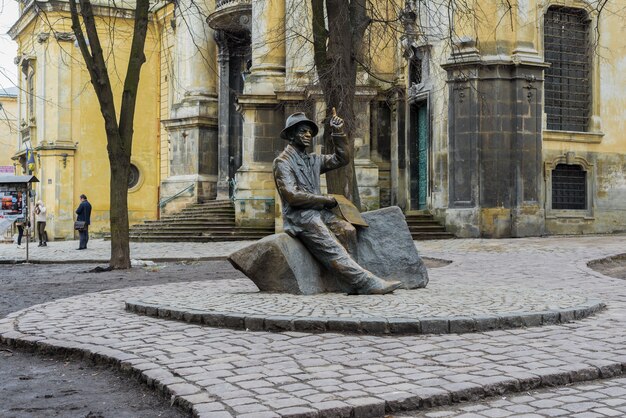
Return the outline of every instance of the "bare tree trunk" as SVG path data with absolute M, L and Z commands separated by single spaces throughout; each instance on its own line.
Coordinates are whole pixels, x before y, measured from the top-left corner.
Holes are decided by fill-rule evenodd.
M 129 60 L 122 97 L 119 125 L 106 63 L 98 35 L 91 3 L 87 0 L 79 0 L 82 24 L 87 35 L 88 43 L 83 32 L 76 0 L 69 0 L 72 23 L 72 27 L 91 79 L 100 107 L 105 124 L 108 154 L 110 165 L 110 212 L 111 252 L 110 267 L 116 269 L 130 268 L 128 203 L 128 182 L 133 134 L 133 126 L 141 67 L 146 60 L 144 50 L 148 22 L 149 0 L 137 0 L 136 5 L 133 35 Z
M 343 194 L 360 208 L 360 201 L 354 163 L 354 144 L 355 122 L 354 104 L 356 88 L 357 62 L 356 57 L 360 49 L 365 31 L 369 23 L 365 7 L 365 0 L 311 0 L 313 17 L 314 58 L 327 110 L 327 119 L 329 119 L 333 106 L 345 122 L 345 131 L 349 138 L 350 162 L 346 167 L 326 173 L 326 179 L 329 192 Z M 331 150 L 333 145 L 330 135 L 326 134 L 324 140 L 327 149 Z M 328 28 L 324 27 L 327 19 Z
M 111 240 L 111 250 L 110 267 L 116 269 L 123 269 L 130 268 L 129 232 L 128 207 L 128 181 L 130 166 L 130 153 L 126 153 L 120 146 L 123 142 L 119 135 L 112 138 L 108 138 L 109 146 L 109 157 L 111 174 L 110 179 L 110 218 Z M 111 149 L 117 149 L 117 152 L 111 152 Z

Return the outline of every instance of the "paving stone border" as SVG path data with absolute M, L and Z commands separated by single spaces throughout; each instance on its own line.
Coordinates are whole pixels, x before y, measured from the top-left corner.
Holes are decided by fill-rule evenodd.
M 19 312 L 11 314 L 0 321 L 0 343 L 15 348 L 44 355 L 68 357 L 114 368 L 131 376 L 163 396 L 170 399 L 171 404 L 176 406 L 187 412 L 196 414 L 193 404 L 176 392 L 176 390 L 168 383 L 175 380 L 176 376 L 168 371 L 159 368 L 158 364 L 149 365 L 124 352 L 95 344 L 89 345 L 72 343 L 65 341 L 28 335 L 15 330 L 11 330 L 3 323 L 17 316 Z M 153 373 L 158 370 L 158 374 Z
M 493 330 L 561 324 L 585 318 L 607 307 L 602 301 L 588 299 L 585 304 L 565 309 L 559 309 L 536 312 L 519 312 L 496 315 L 407 318 L 386 318 L 382 317 L 362 318 L 331 317 L 321 318 L 286 315 L 249 315 L 233 312 L 218 312 L 193 309 L 182 309 L 161 305 L 147 303 L 139 300 L 129 300 L 125 302 L 125 309 L 136 314 L 197 324 L 213 327 L 253 331 L 285 332 L 289 331 L 319 333 L 328 332 L 336 333 L 381 335 L 386 334 L 400 335 L 405 334 L 434 334 L 483 332 Z

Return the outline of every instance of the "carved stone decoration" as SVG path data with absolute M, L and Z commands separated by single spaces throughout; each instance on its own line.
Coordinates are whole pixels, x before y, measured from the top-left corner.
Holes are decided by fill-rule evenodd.
M 523 88 L 527 89 L 528 91 L 526 95 L 527 99 L 529 103 L 532 101 L 533 95 L 533 90 L 536 90 L 536 87 L 532 84 L 536 81 L 536 77 L 533 75 L 527 75 L 526 74 L 525 79 L 527 83 Z
M 418 30 L 416 21 L 417 17 L 417 10 L 414 0 L 406 0 L 404 9 L 399 14 L 399 19 L 403 26 L 404 32 L 400 39 L 402 49 L 404 58 L 408 59 L 412 59 L 418 46 L 417 42 Z
M 413 83 L 409 88 L 407 93 L 408 93 L 407 99 L 409 102 L 415 98 L 426 89 L 424 83 Z
M 345 285 L 317 262 L 300 240 L 283 233 L 269 236 L 230 255 L 228 259 L 233 266 L 248 276 L 261 291 L 290 293 L 295 294 L 314 294 L 328 292 L 347 292 Z M 424 288 L 428 282 L 428 274 L 425 266 L 418 254 L 402 212 L 399 207 L 390 207 L 361 214 L 364 220 L 369 224 L 369 228 L 359 228 L 357 244 L 358 261 L 363 267 L 382 278 L 401 281 L 406 289 Z
M 47 42 L 50 36 L 50 33 L 48 32 L 42 32 L 37 35 L 37 42 L 41 44 Z
M 72 32 L 55 32 L 54 35 L 56 40 L 59 41 L 74 42 L 76 38 L 75 39 L 75 34 Z

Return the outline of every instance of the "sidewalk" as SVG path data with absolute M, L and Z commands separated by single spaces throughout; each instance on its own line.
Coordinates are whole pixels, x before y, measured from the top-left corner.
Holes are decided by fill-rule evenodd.
M 497 302 L 505 306 L 517 302 L 503 297 L 499 290 L 526 288 L 564 295 L 576 294 L 604 301 L 608 308 L 590 317 L 566 324 L 458 334 L 424 335 L 354 335 L 338 333 L 276 332 L 225 329 L 135 314 L 125 310 L 125 301 L 169 297 L 187 288 L 183 285 L 161 285 L 93 293 L 59 300 L 28 308 L 0 319 L 0 339 L 15 344 L 34 345 L 42 349 L 77 353 L 136 372 L 147 384 L 172 396 L 173 400 L 199 417 L 306 417 L 339 416 L 374 417 L 493 396 L 620 376 L 626 372 L 626 282 L 591 271 L 586 262 L 626 252 L 626 235 L 562 237 L 492 240 L 451 240 L 416 242 L 421 256 L 453 260 L 449 266 L 429 270 L 432 288 L 461 286 L 465 292 L 489 288 L 491 297 L 476 303 L 479 310 Z M 236 243 L 228 249 L 223 243 L 195 244 L 144 244 L 133 244 L 133 258 L 220 256 L 245 243 Z M 71 242 L 57 248 L 57 258 L 90 257 L 90 251 L 105 256 L 108 242 L 94 242 L 92 250 L 72 252 Z M 394 304 L 393 296 L 382 298 L 362 297 L 363 304 Z M 624 379 L 611 383 L 623 392 Z M 414 298 L 426 294 L 416 289 Z M 281 303 L 289 304 L 290 296 L 285 296 Z M 210 285 L 203 291 L 212 296 Z M 0 246 L 2 258 L 9 256 Z M 621 408 L 611 412 L 620 415 Z
M 188 260 L 207 260 L 224 259 L 231 253 L 255 241 L 236 241 L 234 242 L 192 243 L 178 242 L 172 243 L 130 242 L 131 259 L 140 260 L 165 261 Z M 109 263 L 111 243 L 102 239 L 90 239 L 86 250 L 78 251 L 78 240 L 48 242 L 47 247 L 38 247 L 37 243 L 29 243 L 29 261 L 35 263 L 75 263 L 80 262 Z M 22 243 L 22 249 L 17 248 L 16 244 L 0 243 L 0 263 L 24 262 L 26 256 L 25 243 Z

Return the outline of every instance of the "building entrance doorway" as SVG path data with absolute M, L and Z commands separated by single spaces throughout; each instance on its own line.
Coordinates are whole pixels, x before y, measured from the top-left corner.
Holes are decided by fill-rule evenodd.
M 410 210 L 420 210 L 427 209 L 428 182 L 428 172 L 429 134 L 430 128 L 429 123 L 428 100 L 423 100 L 411 104 L 410 111 L 410 131 L 408 144 L 409 150 L 409 174 Z

